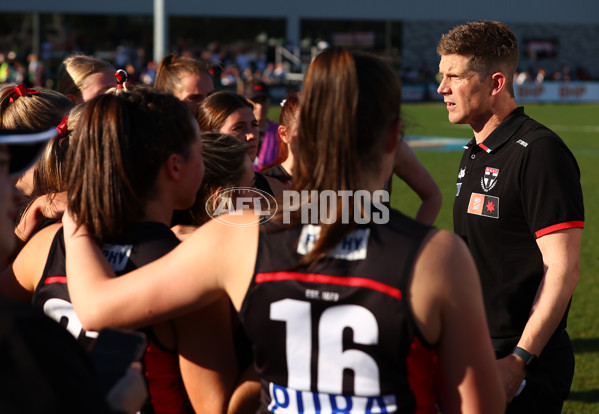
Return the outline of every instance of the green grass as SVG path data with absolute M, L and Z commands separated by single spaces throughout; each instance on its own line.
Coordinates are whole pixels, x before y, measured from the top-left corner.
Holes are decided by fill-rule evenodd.
M 591 104 L 525 104 L 526 113 L 558 133 L 574 153 L 579 164 L 586 211 L 586 217 L 581 252 L 581 266 L 580 281 L 574 296 L 568 322 L 568 330 L 572 339 L 576 355 L 576 370 L 570 397 L 564 408 L 563 413 L 599 413 L 599 309 L 597 305 L 599 294 L 599 238 L 597 218 L 593 213 L 594 207 L 599 205 L 599 187 L 596 181 L 599 177 L 599 105 Z M 445 136 L 463 138 L 466 143 L 472 135 L 470 127 L 448 123 L 446 110 L 443 104 L 404 104 L 403 115 L 407 135 Z M 436 222 L 437 227 L 452 230 L 452 208 L 455 192 L 458 167 L 462 151 L 435 152 L 422 150 L 414 150 L 420 160 L 436 180 L 443 193 L 443 206 Z M 399 179 L 394 179 L 391 204 L 409 215 L 414 215 L 419 204 L 417 196 Z

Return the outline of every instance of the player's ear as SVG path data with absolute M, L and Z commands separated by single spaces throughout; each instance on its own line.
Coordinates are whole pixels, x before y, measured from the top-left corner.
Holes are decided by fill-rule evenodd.
M 172 153 L 174 154 L 170 154 L 164 164 L 164 168 L 165 168 L 168 176 L 172 179 L 178 181 L 181 175 L 181 162 L 185 160 L 183 160 L 180 154 Z
M 288 134 L 286 126 L 280 125 L 278 127 L 278 133 L 281 140 L 283 142 L 286 144 L 290 143 L 289 142 Z

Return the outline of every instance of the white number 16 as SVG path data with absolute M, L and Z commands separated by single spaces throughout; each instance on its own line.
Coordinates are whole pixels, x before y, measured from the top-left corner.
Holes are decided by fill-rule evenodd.
M 323 312 L 318 323 L 318 356 L 317 391 L 341 395 L 344 369 L 353 370 L 355 379 L 354 390 L 355 395 L 369 396 L 380 394 L 379 369 L 374 359 L 363 351 L 355 349 L 343 350 L 343 332 L 347 327 L 353 331 L 353 342 L 364 345 L 374 345 L 378 343 L 378 326 L 375 316 L 367 309 L 357 305 L 337 305 L 328 308 Z M 288 372 L 288 387 L 300 390 L 310 390 L 310 371 L 312 351 L 311 303 L 293 299 L 285 299 L 271 304 L 270 311 L 270 319 L 278 321 L 284 321 L 286 325 L 286 357 Z

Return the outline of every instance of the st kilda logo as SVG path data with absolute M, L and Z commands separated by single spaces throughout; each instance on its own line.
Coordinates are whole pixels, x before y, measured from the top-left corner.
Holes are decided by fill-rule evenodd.
M 487 192 L 494 188 L 497 183 L 497 178 L 499 173 L 499 169 L 490 167 L 486 167 L 485 173 L 481 180 L 481 186 L 484 191 Z

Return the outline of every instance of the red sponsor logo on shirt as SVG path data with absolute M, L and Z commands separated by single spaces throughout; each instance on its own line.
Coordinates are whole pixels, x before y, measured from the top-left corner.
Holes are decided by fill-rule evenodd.
M 497 197 L 482 194 L 478 193 L 472 193 L 470 199 L 468 206 L 467 212 L 471 214 L 494 218 L 499 218 L 499 198 Z

